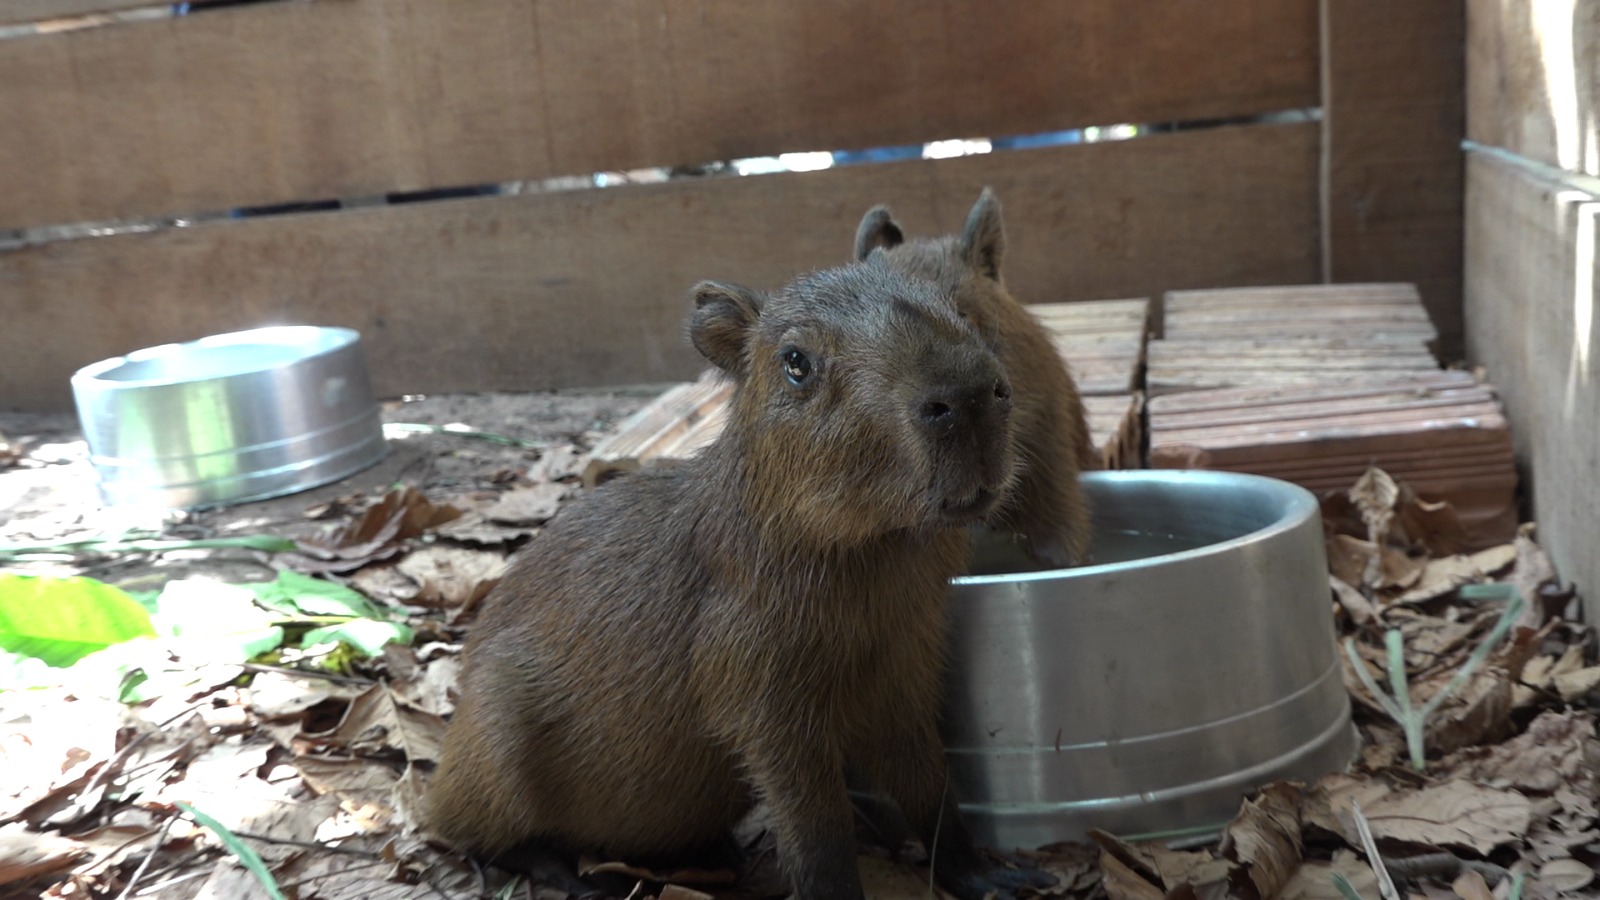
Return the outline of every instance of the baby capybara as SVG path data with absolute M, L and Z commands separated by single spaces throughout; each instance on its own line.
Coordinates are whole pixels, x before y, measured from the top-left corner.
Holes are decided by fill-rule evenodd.
M 1066 366 L 1041 323 L 1007 291 L 1000 273 L 1006 241 L 999 203 L 986 187 L 969 213 L 960 235 L 907 240 L 886 206 L 875 207 L 866 214 L 856 230 L 855 257 L 934 284 L 939 295 L 952 299 L 958 311 L 995 351 L 1015 389 L 1013 419 L 1020 470 L 1016 485 L 989 524 L 1019 533 L 1029 554 L 1038 562 L 1055 567 L 1086 561 L 1090 542 L 1089 510 L 1078 482 L 1080 470 L 1099 468 L 1099 458 L 1090 438 L 1081 398 Z
M 487 601 L 467 646 L 462 694 L 429 795 L 428 824 L 434 833 L 479 856 L 505 859 L 534 846 L 656 861 L 718 845 L 758 799 L 768 803 L 784 872 L 801 900 L 862 897 L 845 769 L 865 774 L 894 799 L 930 849 L 937 881 L 963 899 L 1050 883 L 1047 874 L 992 865 L 975 847 L 950 796 L 938 728 L 949 581 L 966 563 L 967 526 L 991 514 L 1014 478 L 1012 387 L 995 356 L 931 282 L 906 277 L 883 265 L 853 265 L 804 276 L 772 295 L 708 281 L 694 288 L 693 345 L 736 381 L 724 434 L 693 460 L 613 481 L 570 506 L 520 555 Z

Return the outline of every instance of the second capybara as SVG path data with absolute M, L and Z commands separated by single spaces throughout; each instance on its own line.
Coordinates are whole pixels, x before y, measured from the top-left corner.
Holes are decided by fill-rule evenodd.
M 969 213 L 960 235 L 908 239 L 886 206 L 876 206 L 863 217 L 856 234 L 854 252 L 857 261 L 884 266 L 932 284 L 953 303 L 958 312 L 996 352 L 1014 388 L 1014 421 L 1020 469 L 1015 486 L 989 524 L 1019 534 L 1029 555 L 1044 566 L 1059 567 L 1087 561 L 1091 543 L 1089 507 L 1077 479 L 1080 471 L 1099 468 L 1099 456 L 1090 438 L 1082 400 L 1066 364 L 1038 319 L 1006 289 L 1001 272 L 1006 237 L 999 203 L 990 189 L 985 188 Z
M 533 847 L 659 861 L 717 846 L 758 800 L 769 804 L 781 865 L 798 899 L 862 898 L 846 772 L 864 773 L 895 801 L 930 850 L 937 882 L 967 900 L 1051 883 L 1043 872 L 994 864 L 975 847 L 950 792 L 937 725 L 942 693 L 948 583 L 966 564 L 969 526 L 991 514 L 1014 480 L 1013 390 L 997 358 L 932 285 L 880 265 L 852 265 L 806 275 L 771 295 L 710 281 L 695 288 L 690 335 L 695 346 L 735 381 L 725 431 L 697 457 L 605 484 L 569 507 L 521 553 L 487 600 L 467 645 L 461 695 L 427 799 L 428 830 L 479 857 L 505 860 Z

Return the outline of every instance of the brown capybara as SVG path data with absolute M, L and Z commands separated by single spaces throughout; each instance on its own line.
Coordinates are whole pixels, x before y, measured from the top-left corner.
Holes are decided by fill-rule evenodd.
M 1043 872 L 992 865 L 976 849 L 950 796 L 938 730 L 949 580 L 965 566 L 968 526 L 991 514 L 1014 477 L 1011 388 L 996 357 L 930 285 L 881 266 L 852 265 L 804 276 L 771 296 L 710 281 L 696 286 L 690 332 L 695 347 L 736 381 L 724 433 L 695 459 L 608 483 L 569 507 L 518 558 L 489 598 L 466 648 L 462 693 L 428 797 L 428 827 L 459 848 L 489 859 L 515 857 L 533 847 L 663 861 L 718 845 L 758 799 L 768 803 L 784 872 L 801 900 L 862 897 L 845 769 L 866 774 L 895 801 L 931 850 L 938 882 L 963 899 L 1051 883 Z
M 1098 454 L 1090 438 L 1082 401 L 1065 363 L 1039 320 L 1007 291 L 1000 273 L 1005 241 L 1000 205 L 990 189 L 985 188 L 969 213 L 961 234 L 907 240 L 886 206 L 876 206 L 865 215 L 857 230 L 854 250 L 857 261 L 882 265 L 936 285 L 997 354 L 1014 389 L 1013 423 L 1019 458 L 1019 478 L 990 525 L 1019 534 L 1028 553 L 1041 564 L 1057 568 L 1088 559 L 1091 516 L 1077 477 L 1081 470 L 1100 468 Z

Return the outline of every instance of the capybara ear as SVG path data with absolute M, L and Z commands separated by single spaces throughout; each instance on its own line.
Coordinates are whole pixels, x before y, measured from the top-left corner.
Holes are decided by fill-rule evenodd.
M 693 288 L 694 307 L 690 327 L 690 336 L 694 345 L 707 360 L 731 375 L 742 377 L 745 373 L 745 346 L 750 331 L 759 317 L 763 299 L 760 294 L 745 287 L 721 282 L 702 281 Z
M 1004 251 L 1004 230 L 999 203 L 990 188 L 985 187 L 967 217 L 960 240 L 961 256 L 966 263 L 981 274 L 995 280 L 999 280 L 1001 262 Z
M 867 212 L 859 224 L 855 239 L 854 253 L 856 261 L 864 261 L 873 250 L 879 248 L 887 249 L 900 245 L 904 240 L 903 232 L 893 218 L 889 209 L 883 205 L 877 205 Z

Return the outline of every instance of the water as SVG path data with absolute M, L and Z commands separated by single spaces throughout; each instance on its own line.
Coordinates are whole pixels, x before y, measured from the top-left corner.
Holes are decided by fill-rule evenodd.
M 1125 529 L 1098 529 L 1094 532 L 1089 565 L 1126 562 L 1197 548 L 1213 542 L 1201 537 Z M 973 559 L 967 573 L 971 575 L 993 575 L 1042 571 L 1048 568 L 1035 562 L 1027 555 L 1014 535 L 981 528 L 972 530 Z

